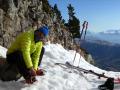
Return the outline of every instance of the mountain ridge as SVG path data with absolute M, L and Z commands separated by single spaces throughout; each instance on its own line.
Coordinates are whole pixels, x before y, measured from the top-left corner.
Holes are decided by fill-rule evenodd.
M 112 34 L 106 33 L 108 34 L 103 34 L 103 32 L 94 33 L 92 32 L 88 32 L 86 36 L 86 40 L 90 41 L 89 40 L 91 41 L 100 40 L 109 42 L 113 44 L 120 44 L 120 35 L 119 37 L 120 34 L 116 33 L 118 34 Z M 118 32 L 120 32 L 119 30 Z
M 108 70 L 113 70 L 113 67 L 115 71 L 116 71 L 120 70 L 119 68 L 120 68 L 119 64 L 120 62 L 120 54 L 119 56 L 120 50 L 120 45 L 118 44 L 113 44 L 111 45 L 107 44 L 103 44 L 102 41 L 98 43 L 99 42 L 95 42 L 85 41 L 81 43 L 81 47 L 86 49 L 92 56 L 96 63 L 96 66 L 97 64 L 100 68 Z
M 99 32 L 99 34 L 110 34 L 113 35 L 111 34 L 115 35 L 119 35 L 120 34 L 120 30 L 118 29 L 119 30 L 109 29 L 111 30 L 102 31 L 104 32 Z

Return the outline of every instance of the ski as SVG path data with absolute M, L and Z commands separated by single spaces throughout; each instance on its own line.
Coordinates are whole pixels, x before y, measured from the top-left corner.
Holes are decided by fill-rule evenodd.
M 80 72 L 83 71 L 81 72 L 92 74 L 98 76 L 99 80 L 101 77 L 108 78 L 112 78 L 107 76 L 106 77 L 105 73 L 100 74 L 95 72 L 92 70 L 88 70 L 78 67 L 75 66 L 70 64 L 71 63 L 67 62 L 64 64 L 60 63 L 56 63 L 54 64 L 59 65 L 63 67 L 64 66 L 65 66 L 64 69 L 65 67 L 75 69 Z
M 58 65 L 65 69 L 69 69 L 73 70 L 73 72 L 82 76 L 88 81 L 89 81 L 87 77 L 85 77 L 83 73 L 82 74 L 81 70 L 78 70 L 73 67 L 74 66 L 69 65 L 69 62 L 64 63 L 66 64 L 59 63 L 55 63 L 55 65 Z M 71 73 L 71 72 L 72 71 L 68 72 Z

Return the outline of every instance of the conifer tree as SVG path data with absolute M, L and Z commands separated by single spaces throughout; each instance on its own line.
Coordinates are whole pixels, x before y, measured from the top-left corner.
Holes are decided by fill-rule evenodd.
M 80 36 L 80 23 L 79 19 L 75 16 L 74 8 L 70 3 L 67 8 L 68 8 L 68 12 L 69 18 L 68 23 L 65 25 L 68 26 L 69 29 L 72 34 L 73 38 L 79 38 Z
M 48 1 L 49 0 L 41 0 L 43 5 L 43 11 L 47 12 L 45 13 L 50 13 L 51 11 L 51 7 Z
M 55 13 L 57 14 L 57 19 L 62 20 L 61 12 L 58 10 L 57 4 L 55 4 L 53 8 Z

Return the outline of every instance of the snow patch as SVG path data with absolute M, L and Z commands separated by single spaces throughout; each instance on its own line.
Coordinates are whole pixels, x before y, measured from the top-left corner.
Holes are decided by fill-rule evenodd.
M 67 61 L 71 63 L 72 65 L 81 67 L 82 68 L 89 70 L 94 70 L 95 72 L 102 73 L 104 72 L 105 74 L 106 75 L 114 77 L 116 77 L 120 76 L 120 72 L 116 72 L 101 70 L 101 69 L 94 66 L 85 61 L 85 59 L 77 53 L 74 64 L 73 61 L 76 52 L 72 50 L 66 50 L 59 44 L 52 44 L 48 43 L 50 44 L 45 45 L 45 51 L 46 51 L 44 56 L 43 57 L 42 63 L 40 67 L 44 69 L 46 72 L 44 76 L 37 76 L 37 79 L 38 81 L 31 85 L 30 85 L 20 82 L 25 79 L 22 78 L 17 81 L 18 82 L 12 81 L 8 82 L 4 82 L 0 80 L 0 90 L 99 90 L 97 89 L 98 85 L 99 85 L 104 83 L 106 79 L 102 78 L 100 79 L 99 80 L 97 76 L 90 74 L 81 74 L 73 72 L 73 70 L 71 69 L 68 70 L 61 67 L 57 65 L 54 64 L 57 63 L 63 63 L 63 64 Z M 0 55 L 4 57 L 6 56 L 6 51 L 8 50 L 0 46 Z M 79 61 L 80 59 L 80 63 L 78 63 Z

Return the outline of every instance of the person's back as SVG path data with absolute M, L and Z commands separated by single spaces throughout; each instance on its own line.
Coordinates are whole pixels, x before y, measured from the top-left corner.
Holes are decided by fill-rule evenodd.
M 23 55 L 24 60 L 28 68 L 32 66 L 31 63 L 27 62 L 27 60 L 30 61 L 32 60 L 33 62 L 35 61 L 30 58 L 30 55 L 34 53 L 35 51 L 40 52 L 41 49 L 43 45 L 41 41 L 37 42 L 35 42 L 34 37 L 34 31 L 29 31 L 21 33 L 11 45 L 9 49 L 8 47 L 7 55 L 17 51 L 20 51 Z M 36 57 L 35 54 L 33 58 L 37 59 L 34 57 Z
M 8 49 L 7 54 L 9 54 L 17 50 L 18 50 L 22 51 L 24 47 L 28 47 L 26 45 L 30 46 L 28 44 L 34 45 L 35 44 L 34 39 L 34 31 L 28 31 L 26 32 L 21 33 L 18 37 L 17 35 L 17 38 L 15 40 Z M 31 50 L 31 54 L 32 52 L 34 50 Z M 31 45 L 31 47 L 32 47 L 32 46 Z M 29 46 L 29 48 L 30 48 L 30 47 Z

